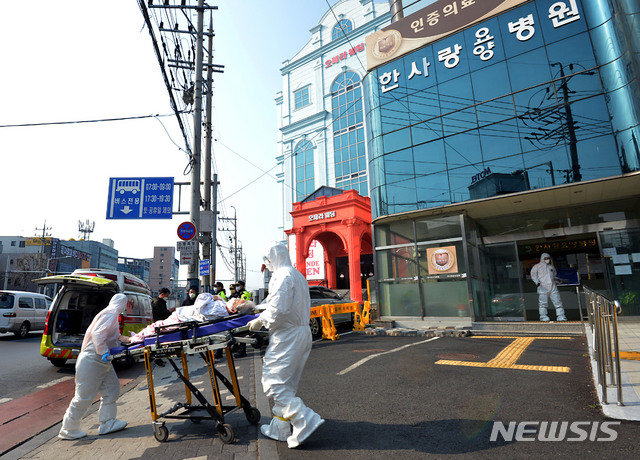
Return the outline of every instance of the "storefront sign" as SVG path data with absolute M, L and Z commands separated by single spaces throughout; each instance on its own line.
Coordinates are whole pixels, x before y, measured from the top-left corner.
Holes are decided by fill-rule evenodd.
M 486 169 L 477 174 L 473 176 L 472 175 L 471 184 L 473 184 L 484 178 L 490 174 L 491 174 L 491 171 L 489 167 L 486 168 Z
M 446 246 L 448 247 L 434 248 L 427 248 L 428 272 L 431 275 L 454 273 L 458 273 L 458 267 L 457 263 L 456 250 L 455 246 Z
M 81 251 L 62 245 L 60 244 L 59 253 L 61 257 L 69 257 L 85 261 L 90 261 L 90 255 Z
M 325 279 L 324 248 L 317 240 L 313 240 L 309 247 L 309 255 L 306 261 L 306 280 L 321 280 Z
M 521 253 L 528 255 L 533 254 L 539 255 L 545 252 L 550 253 L 558 251 L 563 252 L 593 248 L 597 248 L 597 242 L 596 238 L 589 238 L 589 239 L 565 241 L 544 242 L 535 244 L 525 245 L 521 247 Z
M 314 221 L 332 218 L 336 216 L 336 212 L 334 211 L 327 211 L 327 212 L 315 214 L 313 215 L 309 215 L 309 221 Z
M 340 61 L 348 58 L 348 57 L 356 55 L 358 52 L 362 52 L 365 47 L 365 43 L 361 43 L 351 48 L 347 51 L 345 51 L 335 56 L 331 59 L 325 60 L 325 68 L 328 68 L 335 64 L 339 63 Z
M 41 237 L 28 237 L 26 238 L 25 239 L 25 246 L 36 246 L 47 245 L 51 245 L 52 241 L 52 237 L 45 237 L 44 239 Z
M 439 0 L 434 3 L 366 37 L 367 57 L 367 67 L 368 71 L 384 63 L 408 53 L 436 40 L 509 9 L 526 2 L 526 0 Z M 568 0 L 568 2 L 575 4 L 575 0 Z M 485 37 L 483 41 L 479 45 L 487 41 Z M 487 45 L 486 50 L 491 50 Z

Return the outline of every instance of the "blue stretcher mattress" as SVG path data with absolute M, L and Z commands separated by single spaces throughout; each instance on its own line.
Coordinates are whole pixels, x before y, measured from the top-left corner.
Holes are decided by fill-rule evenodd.
M 195 329 L 195 337 L 198 338 L 238 328 L 244 326 L 252 320 L 257 318 L 259 314 L 254 315 L 246 315 L 231 319 L 217 322 L 210 324 L 206 324 L 199 326 Z M 159 343 L 169 343 L 192 339 L 193 337 L 193 327 L 187 329 L 171 331 L 160 334 Z M 144 342 L 140 342 L 129 345 L 111 348 L 110 355 L 117 355 L 129 350 L 135 350 L 150 345 L 156 344 L 156 335 L 145 337 Z

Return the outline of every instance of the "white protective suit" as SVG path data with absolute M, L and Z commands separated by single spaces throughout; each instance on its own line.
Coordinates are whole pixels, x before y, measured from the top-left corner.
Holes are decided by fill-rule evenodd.
M 289 447 L 294 448 L 304 441 L 310 434 L 324 422 L 320 416 L 305 405 L 296 393 L 301 376 L 312 346 L 312 339 L 309 324 L 311 307 L 308 284 L 302 274 L 292 266 L 287 248 L 283 244 L 276 243 L 269 248 L 265 261 L 273 274 L 269 284 L 269 294 L 261 306 L 266 308 L 255 321 L 260 321 L 269 331 L 269 343 L 264 357 L 262 383 L 265 394 L 273 400 L 273 418 L 270 424 L 261 426 L 261 431 L 264 435 L 276 440 L 287 441 Z
M 105 434 L 125 428 L 126 422 L 116 419 L 116 401 L 119 395 L 120 384 L 109 358 L 102 359 L 103 355 L 108 354 L 110 349 L 118 345 L 119 331 L 118 317 L 126 309 L 127 299 L 124 294 L 117 294 L 112 297 L 107 307 L 97 314 L 86 331 L 80 353 L 77 359 L 75 379 L 75 394 L 65 414 L 60 432 L 58 436 L 63 439 L 76 439 L 84 437 L 87 433 L 79 429 L 82 418 L 98 393 L 102 396 L 99 412 L 99 434 Z
M 539 296 L 539 312 L 541 321 L 548 321 L 550 320 L 547 314 L 548 298 L 550 297 L 556 309 L 556 317 L 558 321 L 566 321 L 566 319 L 561 299 L 555 279 L 556 277 L 556 268 L 552 265 L 550 255 L 546 253 L 542 253 L 539 264 L 534 265 L 531 271 L 531 277 L 533 281 L 537 286 L 537 292 Z M 544 259 L 549 259 L 548 264 Z

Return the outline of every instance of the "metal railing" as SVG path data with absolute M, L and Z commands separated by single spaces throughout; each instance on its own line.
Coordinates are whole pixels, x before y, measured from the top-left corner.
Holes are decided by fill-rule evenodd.
M 619 345 L 618 338 L 618 325 L 617 316 L 620 311 L 620 305 L 618 301 L 612 301 L 585 286 L 584 291 L 587 302 L 588 321 L 592 333 L 594 354 L 597 365 L 597 374 L 598 380 L 597 384 L 601 387 L 603 404 L 607 404 L 607 387 L 616 385 L 617 389 L 617 404 L 621 407 L 623 404 Z

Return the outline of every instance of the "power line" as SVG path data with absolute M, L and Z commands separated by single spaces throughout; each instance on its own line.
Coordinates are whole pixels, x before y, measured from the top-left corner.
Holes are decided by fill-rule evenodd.
M 83 120 L 66 121 L 44 122 L 32 123 L 14 124 L 0 125 L 0 128 L 30 127 L 41 126 L 62 125 L 91 123 L 108 122 L 121 121 L 152 118 L 167 117 L 175 116 L 173 114 L 151 114 L 147 115 L 107 118 Z M 186 113 L 185 111 L 180 113 Z

